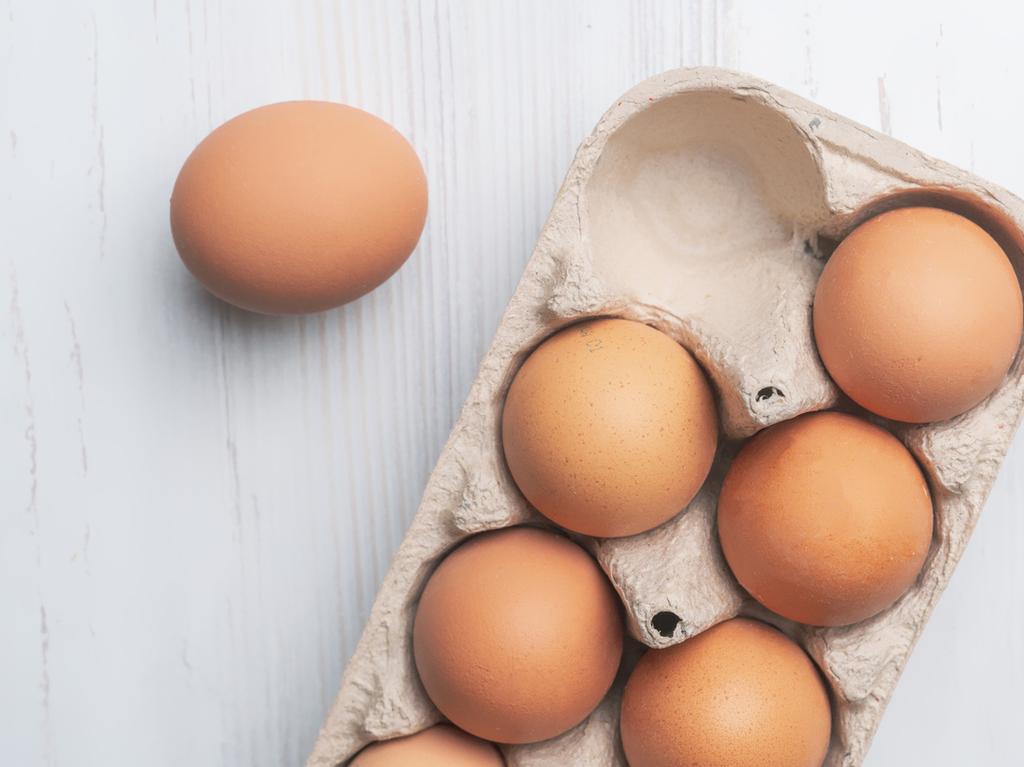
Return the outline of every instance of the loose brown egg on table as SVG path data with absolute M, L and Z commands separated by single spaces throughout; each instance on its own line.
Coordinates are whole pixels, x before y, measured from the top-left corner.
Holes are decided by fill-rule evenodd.
M 242 308 L 265 313 L 316 312 L 341 305 L 370 291 L 398 270 L 414 249 L 423 227 L 427 208 L 427 187 L 422 167 L 411 145 L 389 124 L 362 110 L 331 102 L 295 101 L 260 107 L 227 121 L 204 139 L 187 159 L 177 179 L 171 199 L 171 227 L 177 250 L 189 270 L 215 295 Z
M 890 432 L 861 419 L 834 411 L 809 414 L 772 426 L 753 437 L 738 453 L 725 477 L 718 504 L 718 531 L 724 555 L 739 583 L 760 603 L 782 616 L 807 624 L 829 626 L 850 624 L 871 617 L 892 604 L 913 584 L 929 551 L 933 525 L 933 508 L 927 481 L 909 451 Z
M 665 649 L 647 651 L 637 664 L 626 685 L 621 710 L 621 737 L 629 767 L 678 767 L 689 764 L 704 767 L 820 767 L 828 749 L 831 727 L 831 711 L 827 692 L 815 665 L 802 649 L 775 628 L 749 619 L 734 619 L 718 625 L 689 640 Z
M 413 636 L 415 663 L 426 693 L 443 714 L 461 729 L 488 740 L 504 743 L 528 743 L 557 736 L 582 721 L 604 697 L 616 676 L 623 645 L 621 608 L 612 587 L 593 559 L 580 547 L 561 535 L 524 526 L 478 535 L 458 547 L 441 562 L 424 589 L 415 617 Z
M 580 533 L 605 537 L 629 536 L 658 526 L 682 510 L 693 498 L 709 473 L 717 443 L 718 423 L 713 394 L 705 375 L 689 352 L 665 334 L 642 323 L 619 319 L 596 319 L 573 325 L 548 338 L 527 358 L 513 380 L 503 409 L 502 442 L 509 470 L 523 495 L 537 510 L 561 526 Z
M 372 744 L 364 749 L 349 763 L 349 767 L 504 767 L 504 761 L 499 751 L 494 745 L 463 732 L 452 726 L 441 724 L 412 735 Z
M 830 375 L 848 396 L 868 410 L 891 419 L 915 423 L 943 420 L 966 412 L 994 391 L 1004 379 L 1020 344 L 1024 316 L 1020 286 L 1011 263 L 997 242 L 977 224 L 953 212 L 932 208 L 913 207 L 891 210 L 863 223 L 841 242 L 821 274 L 814 301 L 813 322 L 818 351 Z

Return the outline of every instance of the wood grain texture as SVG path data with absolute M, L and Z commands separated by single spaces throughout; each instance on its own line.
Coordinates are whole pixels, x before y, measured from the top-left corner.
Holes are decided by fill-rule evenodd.
M 679 65 L 718 64 L 752 72 L 1015 190 L 1024 193 L 1023 102 L 1015 95 L 1024 60 L 1017 34 L 1024 12 L 1006 3 L 614 2 L 172 0 L 139 2 L 0 0 L 0 272 L 5 308 L 0 337 L 0 762 L 11 765 L 279 767 L 303 762 L 396 547 L 577 145 L 611 101 L 639 79 Z M 192 146 L 221 121 L 258 104 L 299 97 L 345 100 L 390 120 L 414 142 L 430 178 L 431 211 L 421 245 L 407 266 L 377 292 L 341 310 L 307 318 L 267 319 L 230 309 L 198 289 L 176 257 L 169 235 L 166 206 L 175 174 Z M 1024 438 L 1017 438 L 965 557 L 905 673 L 876 741 L 870 766 L 1010 764 L 1018 760 L 1012 735 L 1024 715 L 1024 557 Z

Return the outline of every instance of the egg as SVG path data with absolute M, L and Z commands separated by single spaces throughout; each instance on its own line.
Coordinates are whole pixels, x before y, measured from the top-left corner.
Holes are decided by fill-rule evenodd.
M 596 319 L 572 325 L 551 336 L 529 355 L 511 382 L 502 416 L 502 439 L 509 472 L 528 502 L 549 519 L 572 531 L 600 537 L 628 536 L 654 528 L 680 512 L 694 497 L 710 471 L 717 444 L 718 422 L 713 393 L 704 373 L 689 352 L 665 334 L 642 323 L 620 319 Z
M 413 641 L 415 664 L 425 691 L 440 711 L 457 726 L 479 737 L 502 743 L 528 743 L 557 736 L 582 721 L 604 697 L 616 676 L 623 645 L 621 608 L 609 582 L 592 558 L 581 548 L 561 535 L 526 526 L 476 535 L 450 553 L 431 576 L 423 592 L 414 618 Z
M 269 105 L 241 114 L 217 128 L 194 149 L 179 173 L 171 199 L 171 229 L 177 249 L 187 268 L 215 295 L 242 308 L 264 313 L 313 313 L 338 306 L 371 291 L 399 269 L 416 246 L 427 214 L 427 187 L 422 167 L 411 145 L 390 125 L 365 111 L 333 102 L 297 101 Z
M 834 411 L 808 414 L 767 428 L 744 445 L 726 473 L 718 504 L 718 529 L 723 553 L 738 582 L 760 603 L 790 620 L 821 626 L 846 625 L 866 619 L 889 607 L 913 584 L 930 549 L 934 513 L 927 481 L 909 451 L 890 432 L 856 417 Z
M 831 714 L 828 694 L 816 667 L 801 648 L 776 629 L 756 621 L 741 618 L 726 621 L 676 646 L 644 653 L 626 683 L 621 710 L 621 739 L 629 767 L 680 767 L 687 764 L 703 767 L 821 767 L 830 742 Z
M 412 735 L 372 744 L 365 748 L 349 763 L 349 767 L 504 767 L 504 761 L 498 749 L 492 744 L 474 737 L 452 726 L 441 724 Z
M 814 333 L 819 353 L 831 377 L 851 399 L 876 414 L 899 421 L 919 423 L 949 419 L 977 405 L 1002 383 L 1020 345 L 1024 315 L 1020 285 L 1005 252 L 985 230 L 966 218 L 946 210 L 912 207 L 889 211 L 864 222 L 842 241 L 824 268 L 817 287 L 813 310 Z

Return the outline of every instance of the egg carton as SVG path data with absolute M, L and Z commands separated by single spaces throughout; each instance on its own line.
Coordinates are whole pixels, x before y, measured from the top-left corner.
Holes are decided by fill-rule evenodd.
M 1024 403 L 1024 363 L 1018 355 L 1003 385 L 980 405 L 953 420 L 919 426 L 883 422 L 908 446 L 926 472 L 935 503 L 935 528 L 930 554 L 914 586 L 888 610 L 859 624 L 832 629 L 791 624 L 754 603 L 732 576 L 721 554 L 715 528 L 716 500 L 722 478 L 741 441 L 763 428 L 810 411 L 851 406 L 831 381 L 818 358 L 812 336 L 811 309 L 817 277 L 835 244 L 861 221 L 886 209 L 915 203 L 943 207 L 974 219 L 996 238 L 1021 274 L 1024 269 L 1024 202 L 1000 188 L 756 78 L 718 68 L 672 70 L 640 83 L 615 102 L 577 152 L 527 266 L 424 493 L 420 507 L 397 553 L 306 767 L 337 767 L 370 742 L 420 731 L 442 719 L 419 683 L 412 652 L 412 626 L 419 595 L 434 566 L 455 544 L 479 532 L 521 524 L 548 524 L 519 493 L 504 462 L 499 428 L 504 397 L 519 364 L 543 339 L 567 324 L 596 315 L 625 317 L 654 325 L 692 351 L 716 388 L 722 442 L 711 474 L 695 500 L 672 520 L 649 532 L 623 539 L 574 538 L 591 551 L 621 596 L 631 643 L 617 683 L 587 720 L 563 735 L 542 743 L 501 747 L 509 767 L 626 765 L 616 728 L 622 685 L 639 648 L 671 646 L 735 615 L 752 615 L 782 628 L 816 660 L 831 690 L 834 732 L 825 764 L 831 767 L 859 766 L 916 640 L 960 558 L 1018 424 Z

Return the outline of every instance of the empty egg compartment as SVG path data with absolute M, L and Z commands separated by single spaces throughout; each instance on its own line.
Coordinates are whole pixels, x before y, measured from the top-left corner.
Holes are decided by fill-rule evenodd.
M 668 334 L 695 355 L 715 389 L 723 433 L 709 478 L 692 503 L 667 523 L 645 533 L 615 540 L 571 536 L 593 553 L 621 597 L 630 637 L 619 678 L 604 701 L 583 723 L 561 736 L 537 744 L 502 747 L 509 767 L 560 765 L 626 765 L 618 736 L 618 708 L 626 676 L 644 646 L 656 648 L 677 644 L 732 616 L 747 615 L 774 624 L 800 643 L 819 666 L 831 691 L 834 727 L 827 766 L 859 766 L 909 653 L 964 547 L 1022 412 L 1024 369 L 1020 354 L 1003 386 L 980 406 L 949 422 L 919 426 L 885 423 L 912 451 L 927 475 L 936 505 L 933 547 L 915 586 L 886 611 L 861 623 L 839 628 L 816 628 L 785 621 L 754 602 L 737 584 L 722 556 L 715 525 L 718 490 L 729 464 L 745 438 L 771 425 L 810 411 L 851 407 L 829 378 L 817 354 L 810 323 L 816 280 L 832 247 L 858 222 L 888 206 L 927 203 L 966 213 L 996 236 L 1021 274 L 1023 204 L 1006 192 L 752 77 L 714 69 L 669 71 L 638 85 L 614 105 L 579 149 L 524 273 L 383 586 L 307 767 L 343 765 L 367 743 L 419 731 L 442 719 L 420 685 L 412 655 L 411 635 L 417 600 L 430 573 L 446 552 L 474 533 L 521 524 L 549 524 L 523 500 L 503 460 L 500 426 L 504 396 L 519 365 L 540 342 L 565 325 L 592 317 L 613 316 L 644 322 Z

